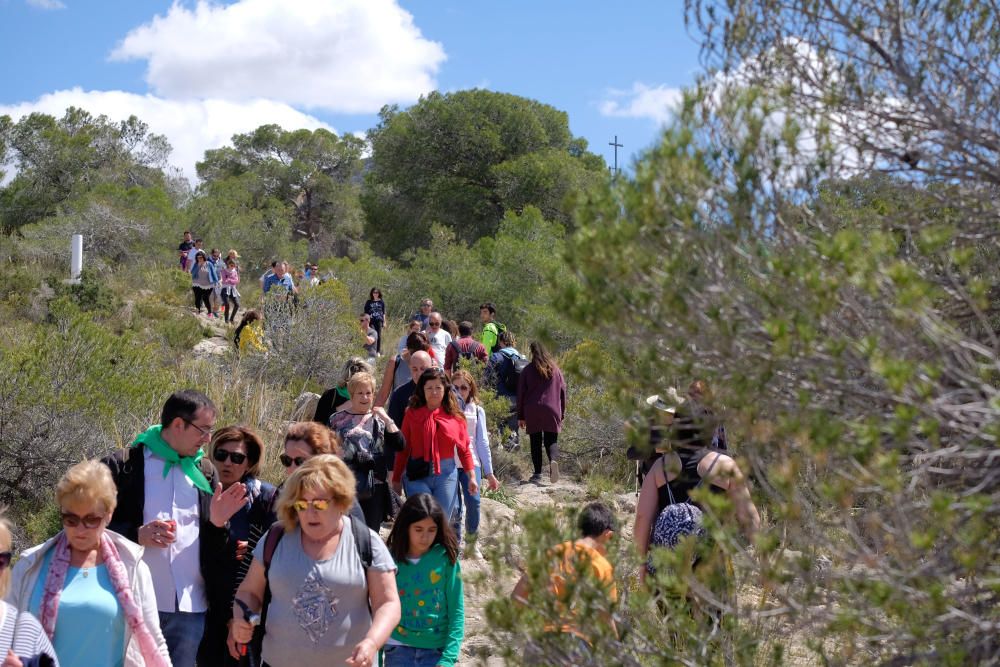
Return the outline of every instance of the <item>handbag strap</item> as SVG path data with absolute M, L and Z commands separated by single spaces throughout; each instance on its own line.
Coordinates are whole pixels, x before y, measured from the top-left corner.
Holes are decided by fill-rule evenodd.
M 694 488 L 699 488 L 705 480 L 709 478 L 713 469 L 721 456 L 721 453 L 717 452 L 716 451 L 716 455 L 711 464 L 705 475 L 700 478 L 699 481 Z

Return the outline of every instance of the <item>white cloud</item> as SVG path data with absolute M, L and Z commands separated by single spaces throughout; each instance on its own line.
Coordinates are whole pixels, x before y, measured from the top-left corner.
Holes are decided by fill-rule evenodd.
M 629 91 L 617 90 L 608 91 L 609 99 L 602 100 L 598 106 L 600 113 L 605 116 L 614 117 L 641 118 L 652 120 L 659 124 L 665 124 L 673 115 L 675 109 L 682 99 L 682 89 L 661 85 L 653 87 L 641 82 L 636 82 Z
M 173 147 L 170 162 L 181 169 L 192 182 L 196 181 L 195 162 L 204 158 L 204 150 L 228 145 L 233 134 L 248 132 L 264 124 L 275 123 L 286 129 L 315 129 L 321 127 L 332 130 L 328 125 L 283 103 L 260 99 L 239 103 L 215 99 L 180 101 L 119 91 L 84 91 L 78 87 L 44 95 L 35 101 L 11 105 L 0 105 L 0 116 L 9 115 L 15 120 L 33 112 L 45 113 L 60 118 L 68 106 L 75 106 L 86 110 L 95 115 L 105 115 L 114 121 L 123 120 L 134 114 L 149 126 L 151 132 L 165 135 Z
M 66 9 L 66 5 L 59 0 L 26 0 L 28 5 L 39 9 L 48 10 Z
M 396 0 L 321 0 L 290 2 L 286 0 L 242 0 L 225 6 L 200 0 L 192 10 L 176 2 L 167 13 L 131 31 L 111 54 L 113 60 L 148 60 L 146 79 L 154 92 L 168 98 L 212 98 L 239 101 L 262 98 L 279 100 L 295 105 L 348 113 L 372 113 L 388 103 L 407 103 L 436 88 L 436 71 L 446 57 L 442 45 L 424 38 L 409 13 L 398 6 Z

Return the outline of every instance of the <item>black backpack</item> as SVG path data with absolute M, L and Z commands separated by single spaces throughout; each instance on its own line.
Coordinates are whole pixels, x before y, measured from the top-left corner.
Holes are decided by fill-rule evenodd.
M 506 352 L 502 352 L 503 356 L 510 362 L 505 373 L 503 373 L 501 379 L 507 391 L 512 394 L 516 394 L 518 390 L 519 380 L 521 374 L 526 367 L 531 363 L 529 359 L 516 353 L 512 354 Z
M 475 347 L 473 346 L 468 352 L 464 352 L 461 347 L 458 343 L 458 340 L 454 340 L 450 343 L 454 348 L 459 358 L 471 360 L 475 359 L 475 355 L 474 353 Z

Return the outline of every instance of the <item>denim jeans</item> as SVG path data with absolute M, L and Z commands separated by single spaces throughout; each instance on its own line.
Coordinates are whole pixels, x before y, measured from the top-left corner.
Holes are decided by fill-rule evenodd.
M 404 474 L 404 487 L 408 498 L 421 493 L 427 493 L 433 495 L 443 510 L 446 518 L 451 517 L 457 500 L 457 470 L 454 458 L 443 458 L 440 462 L 441 474 L 432 474 L 420 480 L 409 480 Z
M 441 659 L 443 651 L 439 649 L 418 648 L 401 645 L 387 645 L 384 649 L 384 667 L 436 667 Z
M 206 615 L 204 612 L 197 613 L 187 612 L 159 612 L 160 627 L 168 648 L 171 662 L 175 667 L 194 667 L 200 643 L 204 632 Z
M 463 504 L 465 508 L 465 530 L 470 535 L 477 534 L 481 515 L 481 497 L 479 491 L 474 495 L 469 493 L 468 487 L 470 478 L 466 471 L 458 469 L 458 483 L 460 491 L 457 495 L 457 502 L 452 517 L 452 524 L 457 538 L 461 541 L 462 533 L 462 524 L 461 517 Z M 477 484 L 482 488 L 482 466 L 476 466 L 475 473 Z

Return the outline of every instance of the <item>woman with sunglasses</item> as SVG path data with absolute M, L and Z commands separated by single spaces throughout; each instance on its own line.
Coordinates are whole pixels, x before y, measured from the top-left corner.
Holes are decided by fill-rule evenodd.
M 248 574 L 237 592 L 231 634 L 233 646 L 251 641 L 253 626 L 244 619 L 244 614 L 262 613 L 267 588 L 271 595 L 267 610 L 267 626 L 261 654 L 263 662 L 273 667 L 343 665 L 370 667 L 377 663 L 377 654 L 400 619 L 400 603 L 395 581 L 395 564 L 385 544 L 374 531 L 364 528 L 370 543 L 370 566 L 365 563 L 355 539 L 357 527 L 348 513 L 355 500 L 355 480 L 345 463 L 333 455 L 320 455 L 310 458 L 287 479 L 278 497 L 278 512 L 282 537 L 276 544 L 266 536 L 257 546 Z
M 464 406 L 464 413 L 470 440 L 470 447 L 475 468 L 472 474 L 463 468 L 458 471 L 458 479 L 460 491 L 457 510 L 452 518 L 452 525 L 460 542 L 462 534 L 461 507 L 464 503 L 466 509 L 465 526 L 467 533 L 467 542 L 471 547 L 471 556 L 482 559 L 482 553 L 476 541 L 480 519 L 480 494 L 469 492 L 469 482 L 474 479 L 481 487 L 484 477 L 490 489 L 498 490 L 501 482 L 495 477 L 494 473 L 485 412 L 478 399 L 478 388 L 473 376 L 469 371 L 461 369 L 454 372 L 452 376 L 453 388 Z
M 260 538 L 277 519 L 273 511 L 275 487 L 258 479 L 260 464 L 264 457 L 264 444 L 254 431 L 242 426 L 228 426 L 215 432 L 208 450 L 224 490 L 241 481 L 247 491 L 245 505 L 230 518 L 227 552 L 214 559 L 211 580 L 206 582 L 209 599 L 209 609 L 206 619 L 205 631 L 198 653 L 198 663 L 204 665 L 239 665 L 231 658 L 227 647 L 228 625 L 230 621 L 234 596 L 249 567 L 252 552 Z M 254 637 L 258 656 L 262 633 Z
M 87 461 L 70 468 L 57 485 L 56 494 L 64 528 L 50 540 L 25 552 L 14 568 L 12 579 L 17 583 L 7 598 L 21 611 L 28 611 L 38 617 L 63 667 L 87 667 L 92 665 L 157 666 L 171 665 L 167 645 L 161 632 L 152 580 L 148 567 L 142 560 L 143 548 L 106 528 L 117 503 L 115 486 L 109 468 L 97 461 Z
M 340 457 L 342 452 L 339 436 L 327 427 L 314 422 L 294 422 L 287 428 L 284 445 L 284 451 L 279 457 L 286 478 L 292 474 L 307 461 L 316 455 L 331 454 Z M 365 522 L 364 513 L 356 499 L 350 511 L 350 515 L 361 523 Z M 278 488 L 271 506 L 272 513 L 277 514 L 276 503 L 284 483 Z
M 466 421 L 448 377 L 441 368 L 430 368 L 421 374 L 404 416 L 402 429 L 405 445 L 401 453 L 396 456 L 393 474 L 393 485 L 398 494 L 405 482 L 406 495 L 410 497 L 419 493 L 429 493 L 439 502 L 447 517 L 451 517 L 457 501 L 457 476 L 456 454 L 464 470 L 474 470 Z M 470 479 L 468 485 L 470 494 L 478 494 L 479 483 L 474 479 Z

